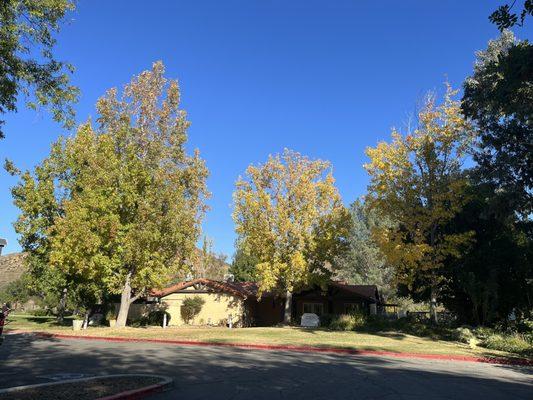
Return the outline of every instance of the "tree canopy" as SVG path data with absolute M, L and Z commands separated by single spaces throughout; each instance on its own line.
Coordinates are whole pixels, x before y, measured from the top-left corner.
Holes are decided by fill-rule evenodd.
M 514 8 L 516 0 L 511 3 L 507 3 L 500 6 L 489 16 L 489 20 L 497 26 L 500 31 L 503 31 L 516 25 L 522 27 L 527 16 L 533 16 L 533 0 L 524 0 L 522 8 L 515 12 Z M 521 0 L 518 4 L 522 4 Z
M 509 315 L 513 312 L 519 318 L 530 318 L 533 307 L 533 242 L 521 227 L 516 214 L 503 203 L 494 200 L 495 191 L 491 184 L 480 180 L 478 171 L 474 169 L 468 172 L 470 184 L 467 189 L 468 200 L 464 207 L 449 224 L 445 231 L 458 233 L 467 232 L 475 232 L 472 240 L 463 250 L 459 257 L 449 260 L 445 267 L 446 281 L 444 285 L 442 299 L 447 309 L 455 312 L 460 322 L 481 325 L 492 325 L 496 323 L 507 323 Z
M 448 86 L 443 104 L 437 106 L 435 96 L 430 95 L 418 115 L 419 125 L 413 132 L 403 135 L 394 129 L 391 143 L 380 142 L 375 148 L 366 149 L 371 162 L 365 165 L 371 179 L 368 189 L 367 202 L 379 215 L 393 221 L 393 226 L 376 227 L 375 236 L 388 262 L 396 268 L 396 281 L 406 284 L 412 289 L 424 290 L 429 289 L 433 320 L 436 321 L 436 303 L 439 289 L 444 277 L 439 273 L 447 258 L 458 254 L 460 247 L 470 240 L 471 233 L 446 233 L 443 228 L 461 209 L 466 200 L 465 193 L 467 182 L 461 172 L 461 165 L 474 137 L 474 130 L 461 114 L 460 103 L 453 98 L 456 92 Z
M 255 273 L 258 280 L 260 293 L 272 290 L 287 295 L 285 321 L 289 323 L 291 314 L 290 299 L 293 291 L 301 289 L 315 282 L 319 282 L 329 277 L 334 259 L 344 245 L 349 218 L 335 186 L 330 164 L 321 160 L 312 160 L 297 153 L 286 149 L 282 155 L 270 156 L 265 164 L 257 166 L 252 165 L 248 167 L 245 177 L 238 180 L 234 198 L 234 218 L 238 240 L 238 246 L 246 254 L 256 259 Z
M 206 208 L 204 202 L 208 194 L 205 184 L 208 171 L 198 152 L 191 156 L 186 153 L 185 146 L 189 124 L 184 111 L 179 108 L 180 96 L 177 81 L 164 79 L 164 66 L 158 61 L 150 71 L 145 71 L 126 85 L 121 98 L 113 88 L 97 102 L 99 128 L 94 128 L 91 122 L 81 125 L 74 136 L 60 140 L 54 145 L 50 156 L 36 170 L 34 175 L 27 172 L 22 175 L 22 182 L 13 190 L 22 213 L 17 224 L 30 252 L 41 254 L 44 268 L 60 272 L 60 276 L 73 278 L 63 283 L 68 287 L 73 281 L 86 291 L 97 281 L 97 288 L 111 294 L 121 294 L 121 305 L 117 320 L 118 327 L 125 325 L 130 303 L 167 283 L 180 268 L 184 268 L 193 253 L 200 231 L 200 223 Z
M 389 298 L 395 294 L 393 279 L 394 271 L 387 263 L 384 255 L 375 240 L 372 234 L 373 230 L 379 227 L 385 227 L 392 224 L 384 218 L 380 218 L 375 210 L 365 207 L 365 205 L 360 199 L 351 204 L 349 211 L 351 219 L 350 228 L 347 238 L 347 247 L 345 251 L 338 255 L 335 261 L 335 277 L 351 284 L 377 285 L 381 293 L 384 297 Z
M 73 72 L 73 67 L 54 58 L 53 51 L 56 41 L 53 35 L 60 30 L 60 24 L 68 12 L 73 10 L 75 6 L 72 0 L 3 0 L 0 5 L 0 114 L 17 110 L 17 98 L 21 93 L 26 97 L 28 107 L 33 108 L 40 106 L 46 106 L 51 110 L 54 120 L 61 122 L 67 127 L 72 127 L 74 123 L 74 110 L 71 104 L 77 99 L 78 89 L 70 83 L 69 75 Z M 2 126 L 5 122 L 0 119 L 0 138 L 4 137 Z
M 479 132 L 479 142 L 475 156 L 484 180 L 495 185 L 500 197 L 504 198 L 511 208 L 526 218 L 533 212 L 533 46 L 527 41 L 517 41 L 511 31 L 504 31 L 498 39 L 490 41 L 486 50 L 478 52 L 473 75 L 465 79 L 462 109 L 466 117 L 472 120 Z

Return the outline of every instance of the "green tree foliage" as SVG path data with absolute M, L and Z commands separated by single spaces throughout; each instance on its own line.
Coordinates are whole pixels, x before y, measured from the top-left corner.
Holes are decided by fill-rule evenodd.
M 518 13 L 513 11 L 516 0 L 515 0 L 510 4 L 507 3 L 497 8 L 489 17 L 489 19 L 492 23 L 496 24 L 499 30 L 502 31 L 516 25 L 519 26 L 523 26 L 525 19 L 527 15 L 533 16 L 533 0 L 524 0 L 522 9 Z
M 474 240 L 464 250 L 460 258 L 450 260 L 447 269 L 448 279 L 444 289 L 442 299 L 447 308 L 455 312 L 463 322 L 485 325 L 502 322 L 506 324 L 508 316 L 513 310 L 517 317 L 530 317 L 533 309 L 533 240 L 521 229 L 515 213 L 508 209 L 505 204 L 494 201 L 494 187 L 486 183 L 481 183 L 476 179 L 477 173 L 473 171 L 472 183 L 469 189 L 469 200 L 463 209 L 450 224 L 449 230 L 455 232 L 475 232 Z
M 479 165 L 484 180 L 495 186 L 499 194 L 508 204 L 510 208 L 518 212 L 527 220 L 533 211 L 533 46 L 527 41 L 518 42 L 510 31 L 504 31 L 498 40 L 489 41 L 487 50 L 478 52 L 473 75 L 464 81 L 464 92 L 462 106 L 463 113 L 475 123 L 479 132 L 479 147 L 475 155 L 475 159 Z
M 27 98 L 27 105 L 31 108 L 42 106 L 48 107 L 51 111 L 55 120 L 62 123 L 67 127 L 72 127 L 74 123 L 74 111 L 71 105 L 77 99 L 78 89 L 70 84 L 69 75 L 74 71 L 72 66 L 56 60 L 52 53 L 55 43 L 54 34 L 58 32 L 66 13 L 73 10 L 75 6 L 72 0 L 3 0 L 0 5 L 0 114 L 16 110 L 17 95 L 22 94 Z M 0 138 L 4 138 L 3 131 L 0 129 Z M 0 120 L 0 128 L 4 122 Z
M 366 149 L 371 161 L 365 166 L 371 178 L 367 199 L 368 205 L 381 216 L 395 222 L 392 226 L 377 227 L 373 232 L 390 266 L 394 266 L 396 280 L 412 289 L 420 291 L 429 290 L 432 320 L 437 323 L 436 305 L 441 285 L 446 278 L 440 272 L 447 258 L 459 255 L 458 251 L 469 238 L 471 233 L 448 233 L 443 229 L 460 210 L 466 199 L 464 190 L 467 183 L 461 172 L 461 166 L 475 134 L 468 122 L 461 115 L 459 102 L 454 99 L 455 92 L 448 85 L 444 103 L 438 106 L 431 95 L 418 115 L 420 126 L 405 136 L 394 130 L 391 143 L 380 142 L 375 148 Z
M 20 278 L 16 280 L 11 282 L 4 287 L 0 291 L 0 305 L 6 303 L 11 303 L 12 307 L 17 303 L 24 303 L 29 300 L 32 295 L 29 284 L 30 276 L 27 274 L 23 274 Z
M 372 231 L 381 226 L 385 226 L 389 225 L 384 218 L 378 218 L 376 211 L 368 208 L 360 200 L 356 200 L 350 207 L 351 224 L 349 233 L 347 237 L 347 250 L 337 257 L 335 261 L 335 266 L 336 278 L 346 281 L 352 284 L 373 284 L 377 285 L 383 295 L 388 298 L 395 294 L 394 284 L 393 283 L 394 273 L 393 268 L 386 264 L 386 258 L 372 236 Z
M 193 156 L 187 155 L 185 148 L 189 123 L 184 112 L 179 108 L 180 96 L 177 82 L 164 79 L 164 66 L 159 62 L 154 64 L 152 70 L 143 72 L 125 87 L 122 97 L 118 98 L 116 89 L 112 89 L 97 102 L 99 128 L 95 130 L 90 122 L 81 126 L 73 137 L 59 140 L 53 147 L 51 154 L 33 174 L 23 173 L 21 182 L 14 190 L 15 199 L 22 212 L 17 224 L 29 251 L 39 255 L 43 269 L 59 274 L 69 291 L 74 283 L 80 298 L 93 299 L 105 293 L 121 294 L 121 303 L 117 320 L 117 327 L 124 326 L 131 303 L 154 288 L 163 286 L 176 271 L 184 267 L 195 248 L 205 207 L 207 170 L 197 151 Z
M 241 282 L 250 281 L 255 282 L 258 278 L 256 272 L 256 265 L 259 264 L 259 260 L 252 255 L 246 253 L 243 249 L 238 247 L 236 251 L 231 265 L 229 271 L 234 277 L 235 281 Z
M 56 234 L 53 228 L 55 219 L 64 214 L 63 204 L 67 196 L 66 190 L 56 190 L 59 174 L 56 145 L 54 146 L 50 156 L 34 168 L 33 174 L 28 171 L 22 173 L 10 162 L 6 162 L 6 170 L 13 175 L 20 175 L 20 182 L 11 190 L 14 204 L 20 209 L 20 214 L 14 225 L 15 230 L 19 236 L 19 243 L 27 256 L 24 260 L 28 268 L 28 289 L 34 294 L 43 300 L 44 304 L 51 307 L 58 306 L 60 320 L 66 306 L 67 294 L 66 287 L 74 287 L 74 278 L 63 274 L 58 270 L 50 267 L 51 238 Z

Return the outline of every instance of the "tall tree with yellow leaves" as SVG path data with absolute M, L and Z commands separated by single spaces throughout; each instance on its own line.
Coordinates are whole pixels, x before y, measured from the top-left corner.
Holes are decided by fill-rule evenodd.
M 234 210 L 233 217 L 235 222 L 239 249 L 258 261 L 255 267 L 260 293 L 267 291 L 275 291 L 286 297 L 284 321 L 290 324 L 292 311 L 291 306 L 292 292 L 312 284 L 324 282 L 329 277 L 331 266 L 335 257 L 345 245 L 349 217 L 341 202 L 341 198 L 335 185 L 330 163 L 320 160 L 312 160 L 295 152 L 286 149 L 282 155 L 270 156 L 265 164 L 257 166 L 252 165 L 248 167 L 245 178 L 239 178 L 234 196 Z
M 389 263 L 395 267 L 397 281 L 406 285 L 413 290 L 428 291 L 430 298 L 430 311 L 432 322 L 437 322 L 436 306 L 440 286 L 445 278 L 438 273 L 447 258 L 460 255 L 461 248 L 471 240 L 472 234 L 449 234 L 443 228 L 461 209 L 465 202 L 465 188 L 468 183 L 461 170 L 462 163 L 471 145 L 475 134 L 473 128 L 461 115 L 460 103 L 454 99 L 456 92 L 448 84 L 443 104 L 437 106 L 434 94 L 428 97 L 418 115 L 419 126 L 405 136 L 393 129 L 391 143 L 382 142 L 366 151 L 371 161 L 364 166 L 372 179 L 368 187 L 367 203 L 382 216 L 394 221 L 393 226 L 384 226 L 375 230 L 374 234 Z

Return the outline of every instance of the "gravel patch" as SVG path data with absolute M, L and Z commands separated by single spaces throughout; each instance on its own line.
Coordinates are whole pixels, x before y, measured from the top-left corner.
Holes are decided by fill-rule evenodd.
M 134 377 L 114 377 L 108 378 L 102 377 L 96 378 L 82 382 L 65 383 L 35 388 L 30 388 L 8 393 L 0 394 L 0 400 L 92 400 L 130 390 L 138 389 L 161 382 L 161 379 L 156 377 L 132 376 Z

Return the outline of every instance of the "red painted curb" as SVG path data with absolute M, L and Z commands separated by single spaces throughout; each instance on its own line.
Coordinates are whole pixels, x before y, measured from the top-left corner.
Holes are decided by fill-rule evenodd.
M 437 354 L 415 353 L 398 353 L 389 351 L 371 350 L 363 350 L 329 347 L 304 346 L 284 345 L 270 345 L 238 343 L 224 343 L 162 339 L 153 339 L 110 337 L 84 336 L 78 335 L 56 334 L 41 332 L 12 331 L 11 333 L 32 333 L 42 337 L 68 339 L 92 340 L 112 342 L 142 342 L 194 346 L 226 347 L 252 349 L 265 350 L 279 350 L 305 352 L 328 353 L 357 355 L 380 356 L 385 356 L 399 358 L 409 358 L 448 361 L 473 362 L 481 363 L 511 365 L 529 366 L 533 366 L 533 360 L 523 359 L 513 359 L 465 356 L 443 355 Z
M 164 383 L 162 384 L 156 384 L 142 388 L 127 391 L 104 397 L 96 399 L 98 400 L 135 400 L 140 399 L 152 394 L 163 392 L 171 383 Z

